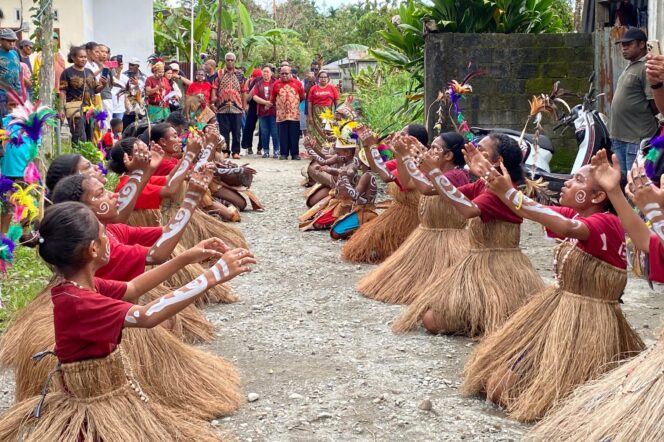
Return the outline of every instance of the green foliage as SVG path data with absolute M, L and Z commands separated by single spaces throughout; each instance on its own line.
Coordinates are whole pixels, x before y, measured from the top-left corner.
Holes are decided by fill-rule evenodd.
M 115 192 L 119 179 L 119 175 L 109 170 L 106 176 L 107 180 L 105 187 L 108 191 Z
M 399 71 L 382 65 L 374 69 L 369 68 L 363 71 L 359 75 L 354 77 L 354 81 L 358 89 L 356 97 L 359 101 L 363 121 L 375 130 L 381 133 L 397 130 L 414 121 L 421 120 L 422 108 L 404 106 L 403 91 L 408 89 L 411 80 L 407 72 Z
M 22 246 L 18 246 L 15 251 L 14 258 L 14 264 L 8 270 L 7 278 L 0 280 L 0 291 L 5 308 L 0 310 L 0 329 L 4 329 L 11 318 L 13 314 L 25 306 L 46 286 L 51 277 L 52 273 L 40 258 L 36 254 L 36 249 L 30 249 Z
M 559 11 L 569 20 L 569 5 L 565 11 L 563 3 L 567 0 L 433 0 L 428 4 L 420 4 L 412 0 L 402 3 L 392 23 L 388 23 L 385 30 L 378 32 L 382 40 L 370 53 L 378 60 L 386 65 L 403 72 L 407 72 L 411 77 L 406 94 L 406 100 L 400 111 L 409 114 L 422 115 L 424 92 L 424 22 L 433 21 L 439 32 L 478 33 L 556 33 L 570 30 L 569 22 L 564 22 Z
M 98 147 L 94 143 L 90 142 L 80 142 L 72 146 L 72 151 L 81 155 L 87 159 L 93 164 L 97 164 L 104 161 L 104 157 L 102 153 Z

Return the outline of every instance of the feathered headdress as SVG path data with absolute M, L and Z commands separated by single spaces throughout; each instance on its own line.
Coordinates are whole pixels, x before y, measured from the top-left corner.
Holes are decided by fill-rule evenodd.
M 20 225 L 16 224 L 10 226 L 6 235 L 0 234 L 0 273 L 6 273 L 7 269 L 13 262 L 15 246 L 22 234 L 22 229 Z M 0 298 L 0 308 L 2 308 L 2 301 Z
M 32 223 L 39 215 L 39 207 L 38 196 L 41 189 L 37 184 L 30 184 L 24 188 L 15 182 L 13 186 L 15 190 L 9 199 L 12 204 L 14 204 L 15 208 L 14 220 L 18 222 L 28 219 Z
M 466 138 L 469 142 L 473 139 L 473 135 L 462 111 L 460 104 L 461 100 L 466 98 L 473 91 L 472 86 L 468 83 L 475 77 L 486 74 L 487 70 L 475 70 L 468 73 L 461 82 L 454 80 L 450 81 L 444 95 L 439 96 L 440 101 L 446 98 L 450 101 L 450 106 L 448 113 L 456 131 Z M 439 120 L 436 126 L 439 130 L 442 126 L 443 115 L 439 108 Z M 452 114 L 452 109 L 456 115 L 455 118 Z

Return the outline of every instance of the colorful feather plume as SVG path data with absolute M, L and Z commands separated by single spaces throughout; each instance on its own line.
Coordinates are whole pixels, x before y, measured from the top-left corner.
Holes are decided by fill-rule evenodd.
M 23 105 L 18 106 L 9 114 L 12 118 L 8 125 L 13 126 L 17 126 L 26 137 L 35 143 L 39 144 L 45 125 L 53 126 L 57 123 L 55 119 L 57 115 L 54 110 L 46 106 L 41 105 L 40 100 L 33 104 L 27 100 Z
M 18 224 L 12 224 L 8 230 L 7 235 L 0 234 L 0 272 L 6 273 L 7 269 L 13 262 L 15 247 L 22 234 L 22 227 Z M 0 308 L 2 308 L 1 299 L 0 300 Z
M 39 171 L 37 167 L 33 161 L 28 163 L 28 164 L 24 172 L 24 181 L 29 184 L 39 183 L 41 181 L 41 177 Z
M 39 206 L 37 196 L 39 195 L 40 187 L 36 184 L 30 184 L 24 188 L 14 182 L 14 192 L 9 199 L 12 204 L 14 204 L 15 208 L 14 220 L 17 222 L 27 219 L 32 223 L 39 215 Z
M 381 143 L 378 148 L 381 158 L 384 162 L 394 159 L 394 154 L 392 150 L 385 144 Z
M 664 151 L 664 129 L 661 133 L 652 138 L 649 142 L 649 149 L 645 159 L 644 165 L 646 173 L 650 179 L 654 179 L 656 174 L 656 165 L 657 161 L 661 155 L 662 151 Z

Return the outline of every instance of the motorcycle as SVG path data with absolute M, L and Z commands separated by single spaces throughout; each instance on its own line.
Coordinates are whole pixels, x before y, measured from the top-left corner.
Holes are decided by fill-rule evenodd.
M 479 140 L 492 132 L 505 134 L 517 141 L 521 148 L 524 160 L 523 166 L 526 176 L 532 180 L 542 179 L 547 185 L 547 193 L 551 199 L 557 200 L 564 183 L 583 166 L 589 164 L 591 159 L 600 149 L 604 148 L 610 151 L 611 143 L 606 116 L 594 109 L 595 102 L 602 94 L 597 94 L 594 85 L 594 72 L 589 79 L 590 86 L 588 91 L 583 97 L 582 102 L 561 115 L 553 130 L 556 131 L 562 128 L 562 134 L 567 128 L 574 127 L 577 146 L 577 152 L 575 160 L 568 173 L 555 173 L 550 171 L 550 162 L 555 152 L 553 144 L 547 135 L 523 134 L 514 130 L 503 128 L 488 128 L 472 127 L 471 131 Z M 565 95 L 576 95 L 559 88 L 559 82 L 557 82 L 550 96 L 558 98 Z

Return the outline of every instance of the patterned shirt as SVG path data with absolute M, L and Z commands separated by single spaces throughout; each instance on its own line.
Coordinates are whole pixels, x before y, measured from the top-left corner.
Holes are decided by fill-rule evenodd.
M 217 78 L 213 81 L 213 88 L 216 92 L 217 113 L 236 114 L 240 114 L 244 112 L 242 93 L 247 92 L 246 80 L 241 71 L 235 69 L 231 71 L 224 69 L 219 71 Z
M 22 91 L 21 84 L 21 76 L 20 59 L 18 54 L 15 50 L 5 51 L 0 48 L 0 79 L 6 83 L 20 96 Z M 6 92 L 4 89 L 0 89 L 0 99 L 6 100 Z
M 277 122 L 290 121 L 300 121 L 300 103 L 305 97 L 304 89 L 300 81 L 293 79 L 287 83 L 280 80 L 275 83 L 271 92 L 270 101 L 276 106 L 276 118 Z

